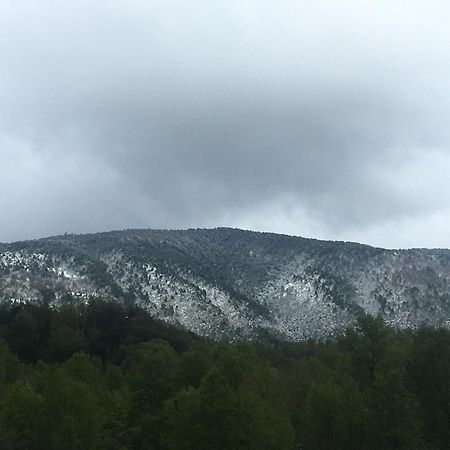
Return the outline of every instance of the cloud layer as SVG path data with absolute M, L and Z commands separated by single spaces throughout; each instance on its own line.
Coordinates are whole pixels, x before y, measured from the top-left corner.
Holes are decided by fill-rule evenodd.
M 450 8 L 445 1 L 290 0 L 188 1 L 177 0 L 127 1 L 4 1 L 0 6 L 0 191 L 0 242 L 67 232 L 85 232 L 134 227 L 182 228 L 187 227 L 234 226 L 322 238 L 354 240 L 390 247 L 432 246 L 450 247 L 450 196 L 450 137 L 448 123 L 450 116 L 450 27 Z

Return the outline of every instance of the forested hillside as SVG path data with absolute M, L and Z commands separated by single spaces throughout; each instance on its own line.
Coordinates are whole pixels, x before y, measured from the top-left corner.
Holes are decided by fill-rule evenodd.
M 377 450 L 381 449 L 428 450 L 448 449 L 450 444 L 449 425 L 450 332 L 445 329 L 422 328 L 415 331 L 397 331 L 385 326 L 381 319 L 361 316 L 356 327 L 333 341 L 261 344 L 251 343 L 220 343 L 197 337 L 154 320 L 142 309 L 98 300 L 85 304 L 67 305 L 54 309 L 47 304 L 33 305 L 3 306 L 0 311 L 0 449 L 65 450 L 188 449 L 193 450 L 232 449 Z
M 85 235 L 68 235 L 0 245 L 0 303 L 47 302 L 56 305 L 86 301 L 89 297 L 109 298 L 125 304 L 138 304 L 147 309 L 152 316 L 165 322 L 213 339 L 231 341 L 241 339 L 257 340 L 268 337 L 285 340 L 324 339 L 341 333 L 361 314 L 379 315 L 394 328 L 412 328 L 425 325 L 450 327 L 450 250 L 387 250 L 354 243 L 323 241 L 270 233 L 262 233 L 225 228 L 214 229 L 166 230 L 131 230 Z

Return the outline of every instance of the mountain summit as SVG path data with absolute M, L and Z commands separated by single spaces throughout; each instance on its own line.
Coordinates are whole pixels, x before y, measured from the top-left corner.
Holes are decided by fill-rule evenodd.
M 68 235 L 0 245 L 0 302 L 44 301 L 54 304 L 83 301 L 93 297 L 111 298 L 126 303 L 134 302 L 148 309 L 153 316 L 199 334 L 219 339 L 256 338 L 271 336 L 281 339 L 323 338 L 341 331 L 359 315 L 366 313 L 382 316 L 388 324 L 401 328 L 426 324 L 450 326 L 450 250 L 413 249 L 409 250 L 387 250 L 354 243 L 322 241 L 269 233 L 254 232 L 225 228 L 174 231 L 162 230 L 129 230 L 83 235 Z

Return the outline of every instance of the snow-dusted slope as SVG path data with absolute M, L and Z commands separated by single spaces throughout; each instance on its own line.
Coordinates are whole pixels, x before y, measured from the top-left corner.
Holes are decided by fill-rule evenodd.
M 420 324 L 450 325 L 450 250 L 412 250 L 390 251 L 352 243 L 329 242 L 265 233 L 258 233 L 232 229 L 210 230 L 163 231 L 155 230 L 131 230 L 91 235 L 69 235 L 32 241 L 0 245 L 0 301 L 48 301 L 54 303 L 88 300 L 92 296 L 112 298 L 125 302 L 136 302 L 148 308 L 154 316 L 198 333 L 216 338 L 255 338 L 263 336 L 291 339 L 310 337 L 319 338 L 334 334 L 346 326 L 360 313 L 380 314 L 392 325 L 400 327 L 414 327 Z

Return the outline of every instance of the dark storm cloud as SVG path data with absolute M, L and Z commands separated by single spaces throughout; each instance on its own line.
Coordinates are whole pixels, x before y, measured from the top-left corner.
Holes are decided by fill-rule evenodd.
M 450 11 L 445 2 L 295 1 L 167 1 L 59 2 L 47 0 L 38 4 L 30 1 L 4 2 L 0 8 L 0 166 L 0 206 L 6 213 L 0 222 L 0 241 L 72 231 L 79 232 L 134 227 L 241 226 L 325 238 L 358 240 L 388 246 L 450 246 L 446 225 L 450 216 L 450 183 L 447 178 L 450 161 L 448 122 L 450 107 L 448 84 L 450 72 L 448 23 Z

